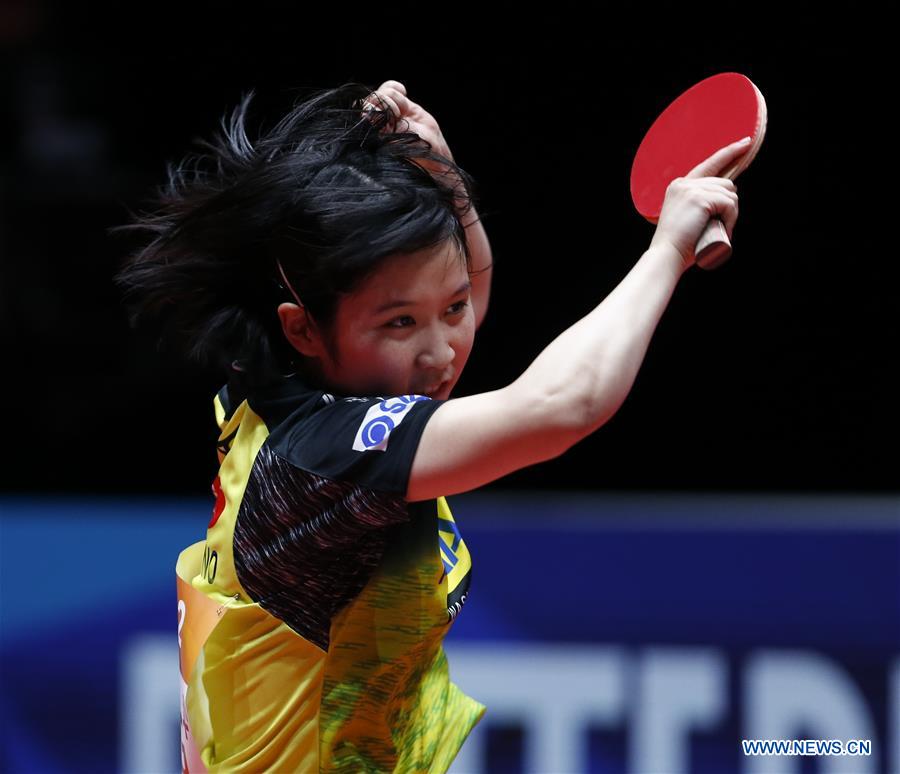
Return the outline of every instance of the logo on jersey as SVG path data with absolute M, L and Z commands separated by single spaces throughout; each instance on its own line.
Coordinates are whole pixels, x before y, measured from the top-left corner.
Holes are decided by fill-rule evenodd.
M 357 451 L 386 450 L 390 434 L 402 421 L 417 401 L 430 400 L 430 397 L 419 395 L 406 395 L 385 399 L 370 408 L 367 412 L 357 431 L 352 448 Z
M 467 600 L 471 577 L 472 560 L 467 547 L 456 524 L 445 498 L 438 498 L 438 539 L 440 555 L 444 568 L 444 575 L 447 581 L 447 599 L 448 621 L 452 621 L 458 614 Z
M 217 475 L 212 484 L 212 490 L 216 499 L 211 519 L 208 525 L 209 530 L 216 524 L 224 509 L 226 504 L 226 499 L 221 487 L 220 476 Z

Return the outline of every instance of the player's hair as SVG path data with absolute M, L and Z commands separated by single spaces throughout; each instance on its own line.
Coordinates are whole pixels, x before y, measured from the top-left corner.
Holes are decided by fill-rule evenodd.
M 228 117 L 227 110 L 212 141 L 194 140 L 204 152 L 190 153 L 177 165 L 167 164 L 168 183 L 157 188 L 150 208 L 110 231 L 140 232 L 143 244 L 127 256 L 115 276 L 132 326 L 149 326 L 160 351 L 170 348 L 203 366 L 227 370 L 235 360 L 264 379 L 285 371 L 302 361 L 283 335 L 276 308 L 281 301 L 297 302 L 280 277 L 278 263 L 314 321 L 329 335 L 340 293 L 351 291 L 389 255 L 412 252 L 452 239 L 471 269 L 469 247 L 460 221 L 474 204 L 474 179 L 449 159 L 439 155 L 382 101 L 364 117 L 359 108 L 374 89 L 351 81 L 335 88 L 321 89 L 297 103 L 275 126 L 252 141 L 246 133 L 247 111 L 254 92 L 246 93 Z M 415 160 L 426 160 L 431 173 Z

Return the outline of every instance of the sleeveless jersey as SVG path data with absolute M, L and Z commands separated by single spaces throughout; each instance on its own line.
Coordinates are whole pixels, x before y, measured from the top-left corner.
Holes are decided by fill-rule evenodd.
M 179 558 L 179 638 L 205 616 L 203 632 L 189 649 L 182 647 L 182 730 L 184 770 L 308 772 L 445 772 L 486 708 L 453 685 L 441 641 L 467 598 L 472 560 L 444 497 L 412 504 L 404 500 L 413 458 L 428 418 L 445 402 L 416 395 L 393 397 L 342 397 L 309 388 L 295 373 L 265 386 L 248 388 L 233 379 L 215 395 L 219 467 L 213 486 L 216 501 L 205 541 L 184 550 Z

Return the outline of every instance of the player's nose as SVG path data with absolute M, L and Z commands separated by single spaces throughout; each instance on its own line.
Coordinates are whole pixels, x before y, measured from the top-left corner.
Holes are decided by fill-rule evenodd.
M 417 359 L 419 367 L 440 370 L 447 369 L 453 362 L 456 353 L 452 343 L 452 337 L 445 331 L 438 328 L 432 330 L 425 338 Z

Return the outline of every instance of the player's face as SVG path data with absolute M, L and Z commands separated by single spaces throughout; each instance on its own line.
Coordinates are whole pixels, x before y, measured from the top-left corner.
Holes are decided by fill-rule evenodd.
M 453 242 L 449 241 L 409 255 L 394 256 L 388 259 L 353 292 L 340 298 L 334 322 L 334 347 L 322 361 L 321 366 L 326 383 L 344 394 L 381 395 L 423 394 L 438 399 L 447 399 L 465 367 L 473 345 L 475 328 L 470 298 L 470 284 L 464 260 Z

